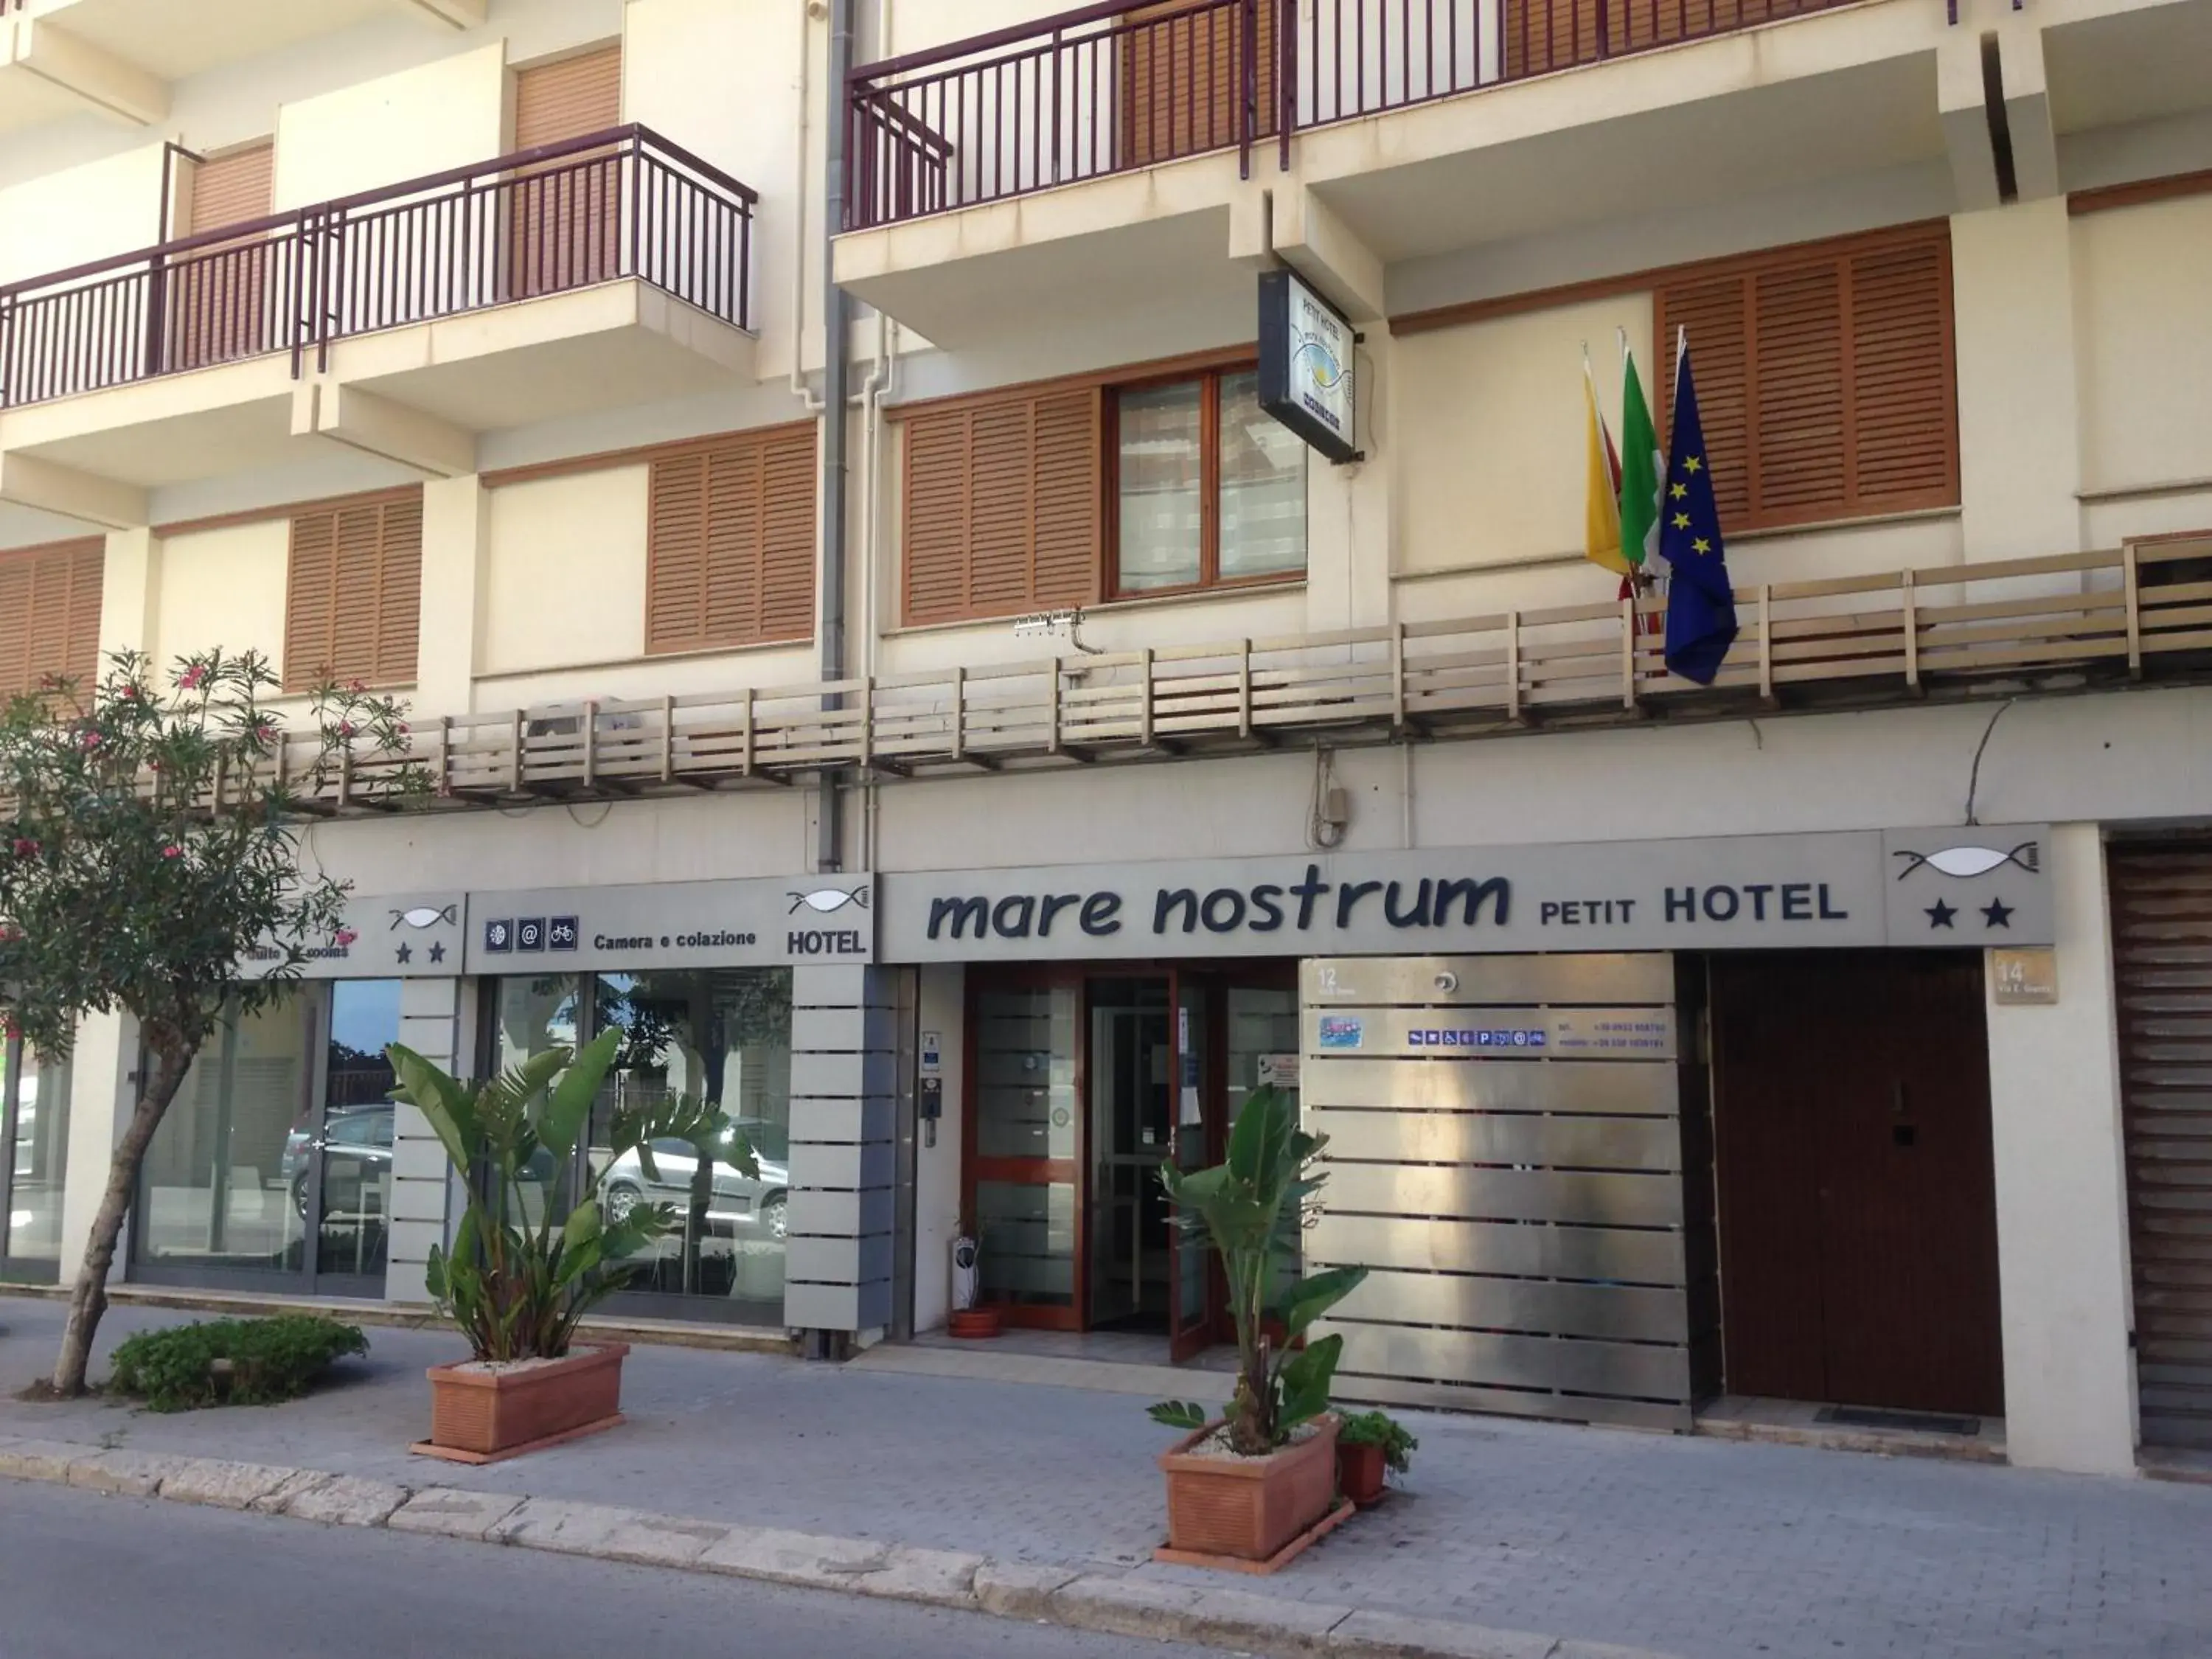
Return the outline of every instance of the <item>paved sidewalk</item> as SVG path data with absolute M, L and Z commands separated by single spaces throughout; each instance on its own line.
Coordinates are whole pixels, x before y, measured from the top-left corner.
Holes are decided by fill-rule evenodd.
M 1760 1655 L 2178 1659 L 2212 1652 L 2212 1489 L 1407 1413 L 1422 1441 L 1409 1490 L 1329 1539 L 1277 1577 L 1233 1585 L 1274 1600 L 1346 1606 L 1722 1659 Z M 428 1332 L 375 1330 L 368 1362 L 349 1364 L 340 1385 L 285 1407 L 158 1417 L 97 1400 L 53 1407 L 0 1399 L 0 1434 L 315 1469 L 406 1485 L 572 1500 L 1121 1575 L 1134 1584 L 1220 1586 L 1221 1577 L 1149 1564 L 1160 1527 L 1159 1431 L 1129 1395 L 896 1375 L 755 1355 L 634 1347 L 625 1375 L 625 1429 L 483 1470 L 426 1463 L 404 1453 L 428 1420 L 422 1366 L 458 1354 L 458 1339 Z M 44 1370 L 61 1322 L 58 1304 L 0 1296 L 0 1385 L 9 1393 Z M 106 1322 L 106 1340 L 178 1314 L 119 1308 Z

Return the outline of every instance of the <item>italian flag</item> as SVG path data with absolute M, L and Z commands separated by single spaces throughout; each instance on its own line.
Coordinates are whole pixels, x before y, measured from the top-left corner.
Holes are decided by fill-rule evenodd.
M 1631 350 L 1624 339 L 1623 428 L 1618 514 L 1620 544 L 1626 564 L 1635 571 L 1645 570 L 1658 546 L 1660 489 L 1665 468 L 1650 411 L 1644 396 Z

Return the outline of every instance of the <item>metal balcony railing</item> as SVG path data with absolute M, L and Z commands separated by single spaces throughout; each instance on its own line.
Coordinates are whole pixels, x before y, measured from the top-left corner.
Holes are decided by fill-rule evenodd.
M 1850 0 L 1186 0 L 1149 5 L 1112 0 L 854 70 L 847 87 L 846 229 L 867 228 L 1233 147 L 1248 176 L 1254 147 L 1273 142 L 1285 168 L 1296 131 L 1850 3 Z
M 1241 752 L 1288 744 L 1467 738 L 1661 716 L 1723 718 L 1778 709 L 1868 707 L 1902 700 L 2212 679 L 2212 538 L 2189 543 L 1744 587 L 1737 594 L 1742 632 L 1715 687 L 1704 690 L 1668 675 L 1662 659 L 1663 605 L 1600 604 L 1407 623 L 1332 632 L 734 691 L 566 703 L 418 723 L 411 754 L 349 769 L 322 793 L 322 811 L 374 806 L 398 763 L 416 767 L 448 805 L 784 783 L 823 769 L 858 768 L 903 776 Z M 306 736 L 288 739 L 287 764 L 302 771 L 315 747 Z
M 255 356 L 289 352 L 295 377 L 311 350 L 324 368 L 333 341 L 629 277 L 640 279 L 726 323 L 750 328 L 754 191 L 642 127 L 632 125 L 193 236 L 0 288 L 0 407 L 31 404 Z

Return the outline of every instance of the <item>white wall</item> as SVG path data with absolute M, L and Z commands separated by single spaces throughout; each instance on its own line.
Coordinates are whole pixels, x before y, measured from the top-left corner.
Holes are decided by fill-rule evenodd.
M 454 56 L 282 106 L 277 112 L 274 200 L 277 210 L 324 201 L 490 159 L 502 153 L 508 85 L 504 43 L 496 41 Z
M 33 178 L 0 191 L 0 283 L 10 283 L 151 246 L 161 239 L 162 144 L 140 144 L 118 155 Z
M 230 656 L 250 649 L 263 653 L 275 673 L 283 674 L 290 529 L 289 520 L 276 519 L 170 538 L 161 544 L 157 563 L 156 625 L 151 647 L 157 668 L 165 672 L 178 656 L 220 646 Z
M 964 969 L 957 964 L 934 964 L 918 969 L 920 1031 L 940 1036 L 944 1106 L 934 1146 L 917 1143 L 915 1215 L 914 1328 L 917 1334 L 943 1328 L 950 1310 L 951 1242 L 958 1234 L 962 1199 L 961 1161 L 964 1134 L 965 1088 L 965 1007 Z
M 2051 1006 L 1990 1006 L 1989 1023 L 2008 1450 L 2014 1465 L 2090 1473 L 2132 1473 L 2136 1430 L 2135 1366 L 2129 1343 L 2132 1304 L 2116 1035 L 2117 1018 L 2102 845 L 2095 823 L 2054 825 L 2048 851 L 2057 912 L 2058 1002 Z
M 129 1121 L 136 1101 L 131 1076 L 139 1063 L 137 1021 L 119 1012 L 89 1015 L 80 1023 L 72 1052 L 68 1164 L 60 1250 L 62 1283 L 74 1282 L 106 1188 L 114 1146 Z M 110 1282 L 120 1281 L 130 1249 L 130 1229 L 127 1220 L 109 1276 Z
M 499 489 L 489 493 L 490 529 L 479 640 L 479 665 L 485 674 L 516 673 L 576 664 L 634 659 L 645 653 L 648 467 L 640 465 L 562 476 Z
M 2212 194 L 2085 215 L 2071 222 L 2079 348 L 2083 483 L 2092 489 L 2212 478 Z

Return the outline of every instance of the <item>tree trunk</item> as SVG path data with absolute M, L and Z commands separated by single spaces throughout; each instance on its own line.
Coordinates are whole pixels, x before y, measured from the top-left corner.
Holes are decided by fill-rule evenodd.
M 192 1049 L 159 1053 L 150 1075 L 144 1075 L 131 1121 L 112 1156 L 107 1184 L 93 1224 L 71 1297 L 70 1311 L 52 1380 L 53 1392 L 64 1399 L 82 1394 L 96 1329 L 107 1305 L 106 1285 L 121 1230 L 137 1187 L 141 1165 L 154 1133 L 178 1091 L 192 1058 Z

